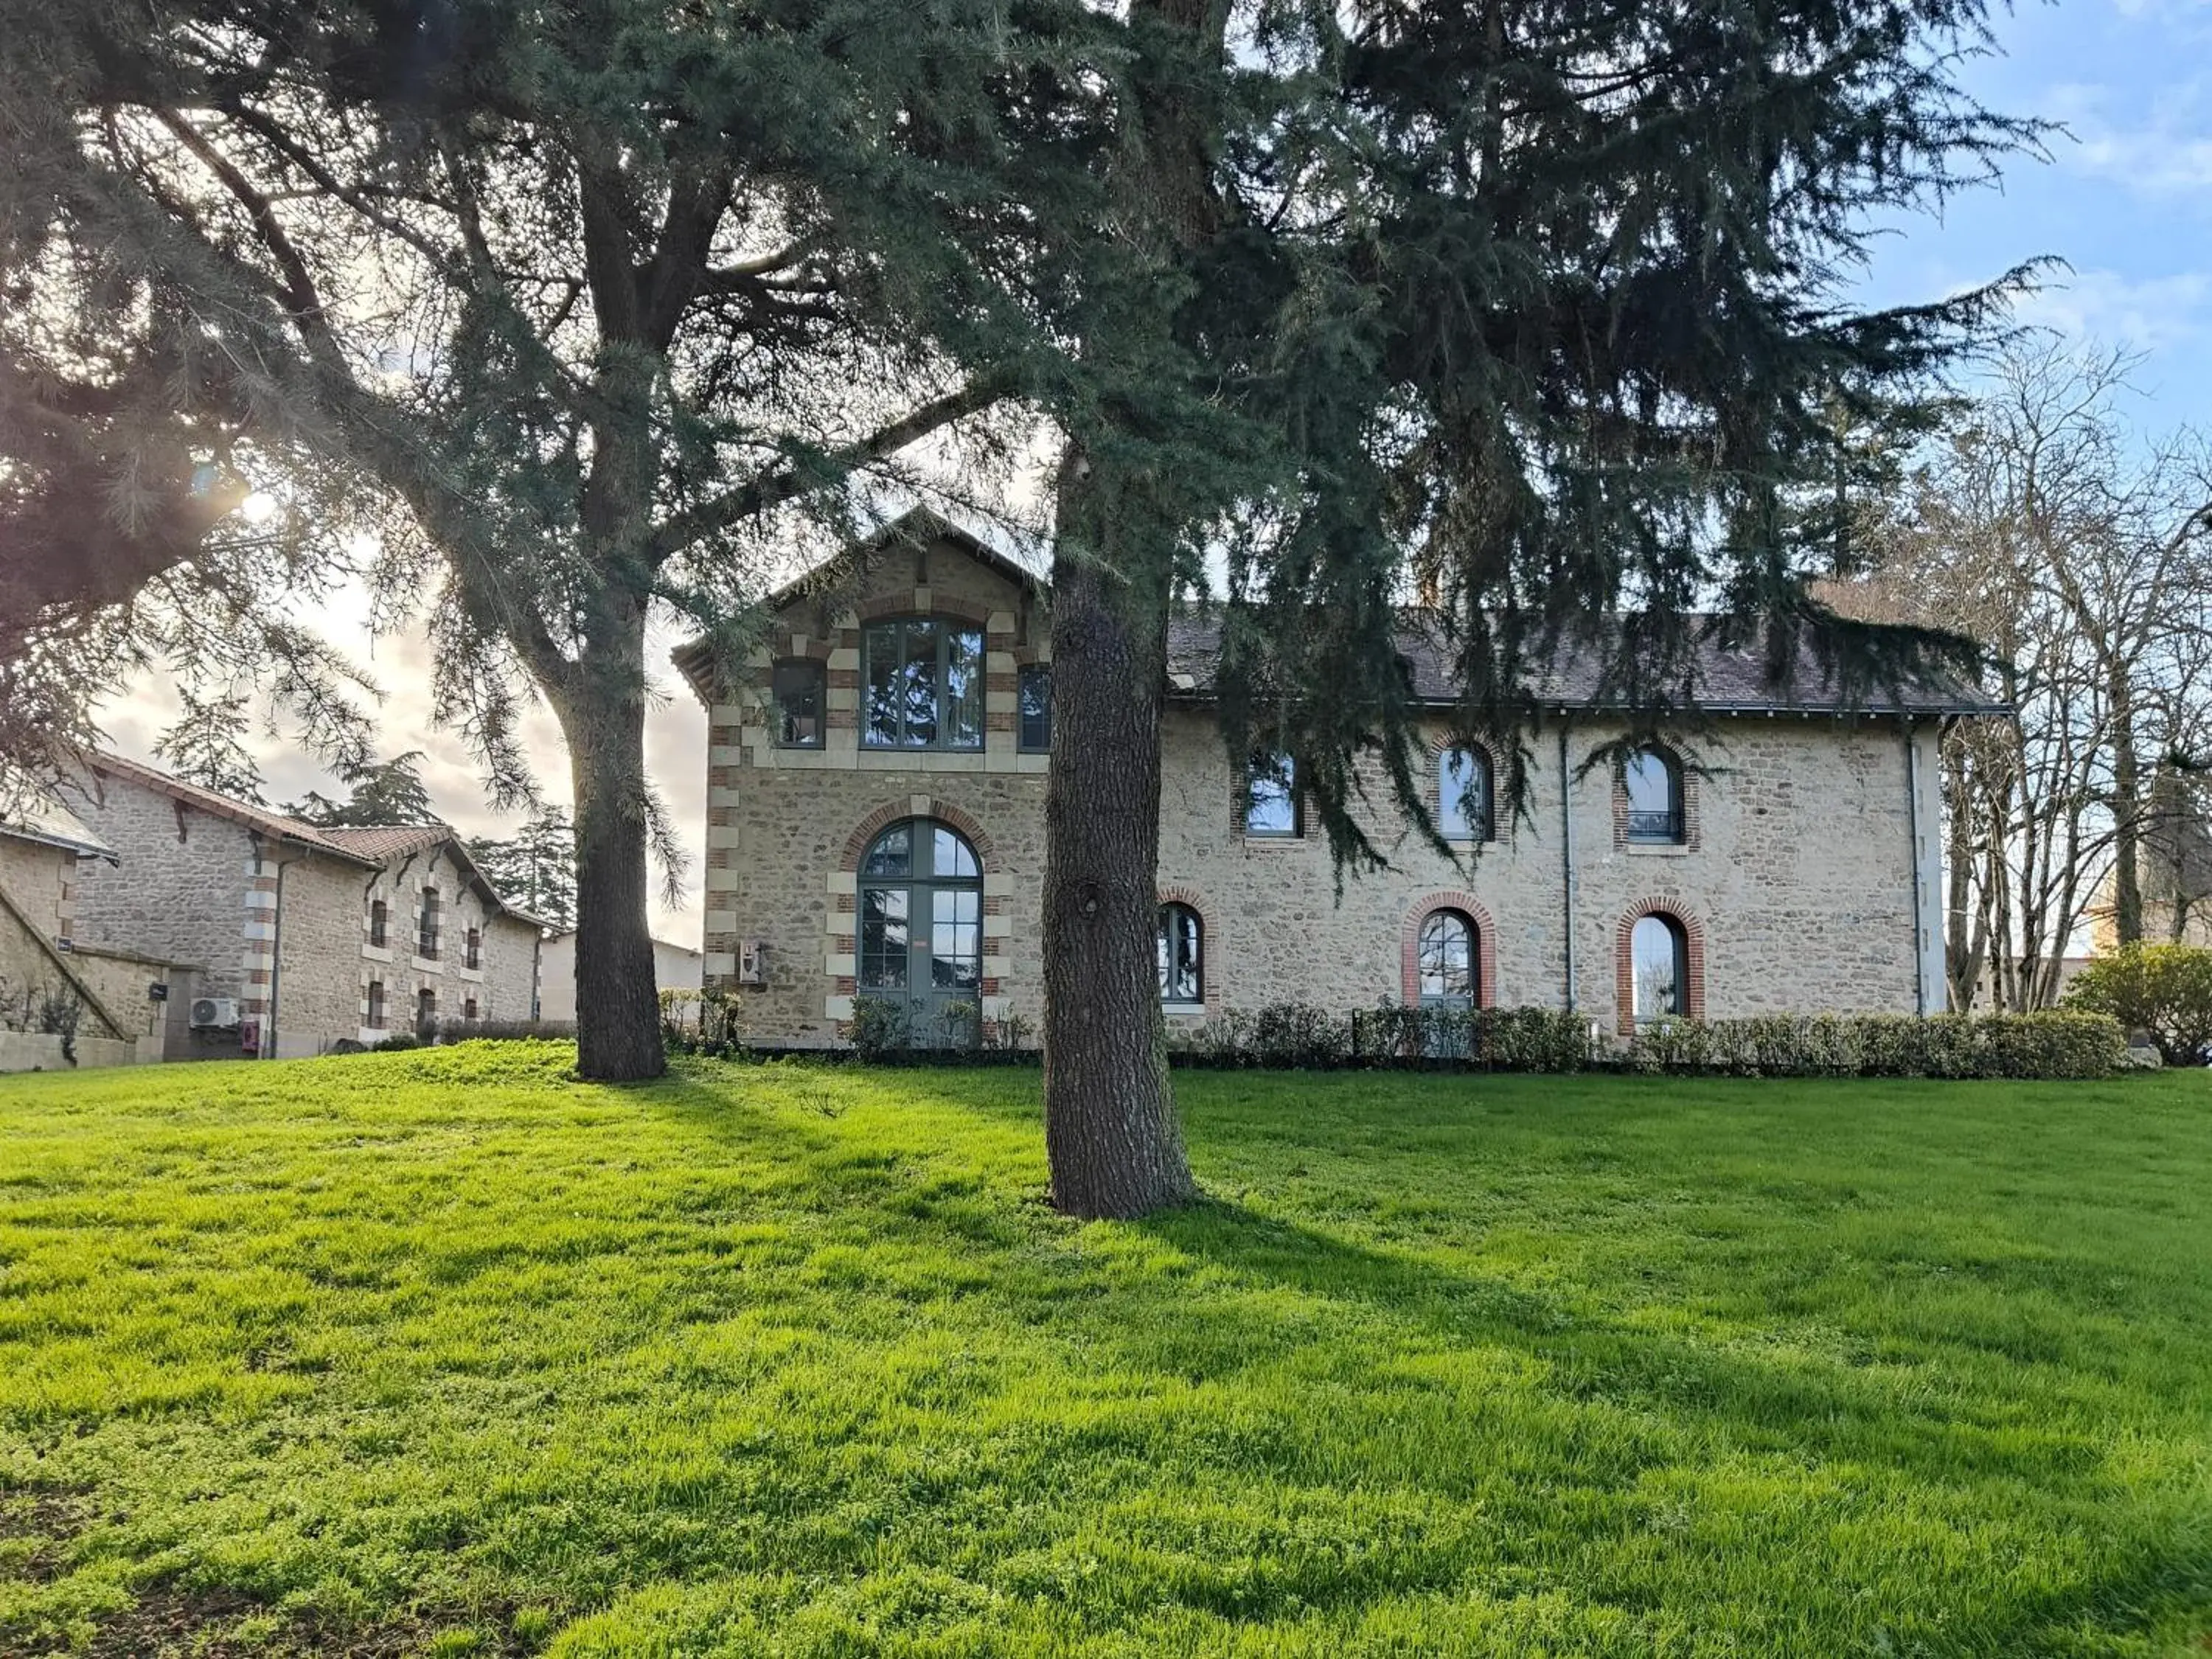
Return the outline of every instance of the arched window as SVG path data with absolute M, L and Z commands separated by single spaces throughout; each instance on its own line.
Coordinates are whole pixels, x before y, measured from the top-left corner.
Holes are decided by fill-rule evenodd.
M 1416 959 L 1419 1000 L 1422 1006 L 1468 1011 L 1478 1006 L 1480 994 L 1476 926 L 1470 917 L 1457 909 L 1434 910 L 1422 921 L 1417 940 Z
M 1437 829 L 1447 840 L 1480 842 L 1492 839 L 1492 777 L 1487 755 L 1479 749 L 1449 748 L 1438 754 L 1438 800 Z
M 1202 1005 L 1204 999 L 1204 927 L 1196 911 L 1186 903 L 1171 902 L 1162 905 L 1158 911 L 1158 959 L 1160 994 L 1163 1002 L 1170 1005 Z
M 1673 1017 L 1686 1017 L 1688 1012 L 1689 973 L 1687 934 L 1680 923 L 1673 917 L 1653 913 L 1637 919 L 1631 933 L 1631 977 L 1633 1018 L 1639 1022 Z
M 1629 756 L 1623 763 L 1622 777 L 1626 799 L 1626 836 L 1629 842 L 1647 843 L 1681 843 L 1686 837 L 1680 769 L 1672 757 L 1656 748 L 1646 748 Z
M 969 841 L 945 823 L 911 818 L 886 829 L 870 847 L 859 869 L 856 994 L 902 1005 L 911 1041 L 921 1046 L 963 1044 L 981 1016 L 982 898 L 980 860 Z

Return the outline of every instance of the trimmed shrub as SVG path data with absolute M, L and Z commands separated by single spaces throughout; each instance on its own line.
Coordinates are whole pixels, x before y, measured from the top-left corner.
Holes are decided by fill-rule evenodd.
M 1254 1065 L 1275 1069 L 1328 1068 L 1340 1064 L 1352 1050 L 1350 1021 L 1313 1005 L 1284 1001 L 1264 1006 L 1253 1016 L 1248 1042 Z
M 1626 1048 L 1624 1061 L 1633 1069 L 1657 1073 L 1805 1077 L 1845 1075 L 1954 1079 L 2079 1079 L 2108 1076 L 2124 1067 L 2125 1030 L 2111 1018 L 2067 1010 L 2022 1015 L 1916 1017 L 1893 1015 L 1798 1017 L 1769 1016 L 1698 1024 L 1667 1019 L 1641 1029 Z
M 2148 1032 L 2167 1064 L 2201 1065 L 2212 1059 L 2212 950 L 2178 945 L 2129 945 L 2090 962 L 2075 979 L 2064 1000 L 2067 1008 L 2112 1017 L 2127 1030 Z

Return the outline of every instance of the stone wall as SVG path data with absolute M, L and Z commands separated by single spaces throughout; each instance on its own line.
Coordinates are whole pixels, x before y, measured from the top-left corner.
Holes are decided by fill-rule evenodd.
M 1296 1000 L 1343 1010 L 1408 995 L 1413 940 L 1429 910 L 1449 905 L 1477 922 L 1486 1003 L 1576 1006 L 1610 1029 L 1621 1024 L 1626 939 L 1635 917 L 1657 910 L 1677 918 L 1691 940 L 1692 1008 L 1712 1018 L 1782 1011 L 1914 1011 L 1923 1001 L 1936 896 L 1917 885 L 1905 734 L 1895 722 L 1728 718 L 1684 749 L 1688 832 L 1681 846 L 1632 845 L 1624 834 L 1626 797 L 1610 765 L 1584 766 L 1619 731 L 1592 720 L 1574 726 L 1563 757 L 1556 729 L 1534 741 L 1524 817 L 1511 823 L 1500 803 L 1498 837 L 1447 860 L 1389 810 L 1377 812 L 1370 833 L 1392 868 L 1346 879 L 1340 900 L 1324 838 L 1245 839 L 1238 818 L 1237 781 L 1208 708 L 1177 707 L 1164 721 L 1160 889 L 1198 910 L 1204 924 L 1206 1011 Z M 946 550 L 913 590 L 895 562 L 788 629 L 711 701 L 706 982 L 740 991 L 748 1033 L 768 1041 L 830 1043 L 852 1008 L 856 850 L 873 830 L 903 816 L 942 817 L 966 831 L 983 857 L 986 1018 L 1041 1021 L 1044 757 L 1017 751 L 1010 718 L 1016 666 L 1048 659 L 1042 609 L 998 572 Z M 900 754 L 862 750 L 857 743 L 858 624 L 869 616 L 935 609 L 987 623 L 989 728 L 982 754 Z M 775 748 L 763 713 L 769 665 L 776 654 L 822 656 L 830 668 L 829 740 L 819 752 Z M 1920 848 L 1934 846 L 1930 725 L 1923 726 Z M 748 941 L 764 946 L 764 985 L 737 986 L 738 959 Z
M 337 1041 L 361 1039 L 365 890 L 376 873 L 350 862 L 291 850 L 286 851 L 277 923 L 275 1024 L 277 1058 L 307 1057 L 327 1052 Z
M 164 793 L 112 776 L 85 798 L 70 800 L 76 815 L 118 854 L 118 866 L 93 860 L 81 872 L 76 930 L 82 940 L 197 965 L 203 969 L 198 995 L 249 1000 L 245 959 L 248 873 L 254 851 L 245 827 L 179 805 Z
M 71 938 L 77 896 L 79 857 L 72 850 L 0 832 L 0 885 L 49 939 Z

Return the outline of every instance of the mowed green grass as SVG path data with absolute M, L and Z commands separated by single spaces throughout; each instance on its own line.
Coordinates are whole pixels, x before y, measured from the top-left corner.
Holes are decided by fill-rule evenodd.
M 0 1652 L 664 1655 L 2202 1655 L 2212 1628 L 2212 1078 L 2187 1073 L 2089 1086 L 1184 1073 L 1178 1088 L 1206 1206 L 1139 1224 L 1075 1225 L 1047 1209 L 1036 1073 L 699 1066 L 650 1089 L 580 1085 L 550 1046 L 477 1045 L 434 1054 L 0 1079 Z

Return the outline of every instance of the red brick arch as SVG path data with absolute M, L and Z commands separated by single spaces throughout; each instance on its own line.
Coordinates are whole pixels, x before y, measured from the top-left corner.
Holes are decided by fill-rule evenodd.
M 990 836 L 973 816 L 952 803 L 936 799 L 928 799 L 926 811 L 917 811 L 912 797 L 880 805 L 863 817 L 848 839 L 838 867 L 843 873 L 857 873 L 860 863 L 878 836 L 890 826 L 905 819 L 919 817 L 941 821 L 964 836 L 975 849 L 981 871 L 990 871 L 995 860 L 994 847 Z
M 1702 921 L 1686 908 L 1672 900 L 1653 897 L 1638 902 L 1626 911 L 1618 924 L 1616 936 L 1616 1017 L 1618 1031 L 1623 1037 L 1634 1035 L 1632 933 L 1637 922 L 1649 915 L 1662 915 L 1680 925 L 1685 934 L 1687 982 L 1684 997 L 1688 1018 L 1702 1021 L 1705 1014 L 1705 976 L 1706 935 Z
M 1205 1006 L 1209 1015 L 1219 1012 L 1223 1002 L 1222 979 L 1228 958 L 1219 912 L 1201 891 L 1187 884 L 1169 884 L 1158 888 L 1158 904 L 1180 903 L 1191 908 L 1199 917 L 1201 932 L 1201 990 Z
M 1477 1006 L 1486 1008 L 1497 1006 L 1496 925 L 1486 908 L 1473 893 L 1456 890 L 1439 890 L 1417 898 L 1407 911 L 1401 934 L 1401 996 L 1407 1006 L 1417 1006 L 1419 1000 L 1419 938 L 1422 926 L 1430 915 L 1439 910 L 1457 910 L 1468 916 L 1475 929 Z
M 1470 750 L 1480 756 L 1488 774 L 1488 818 L 1482 840 L 1487 842 L 1498 840 L 1497 820 L 1500 769 L 1497 749 L 1486 739 L 1480 738 L 1456 738 L 1448 732 L 1437 732 L 1427 737 L 1428 774 L 1425 785 L 1425 803 L 1434 821 L 1441 824 L 1444 805 L 1442 794 L 1442 761 L 1447 753 L 1455 750 Z

